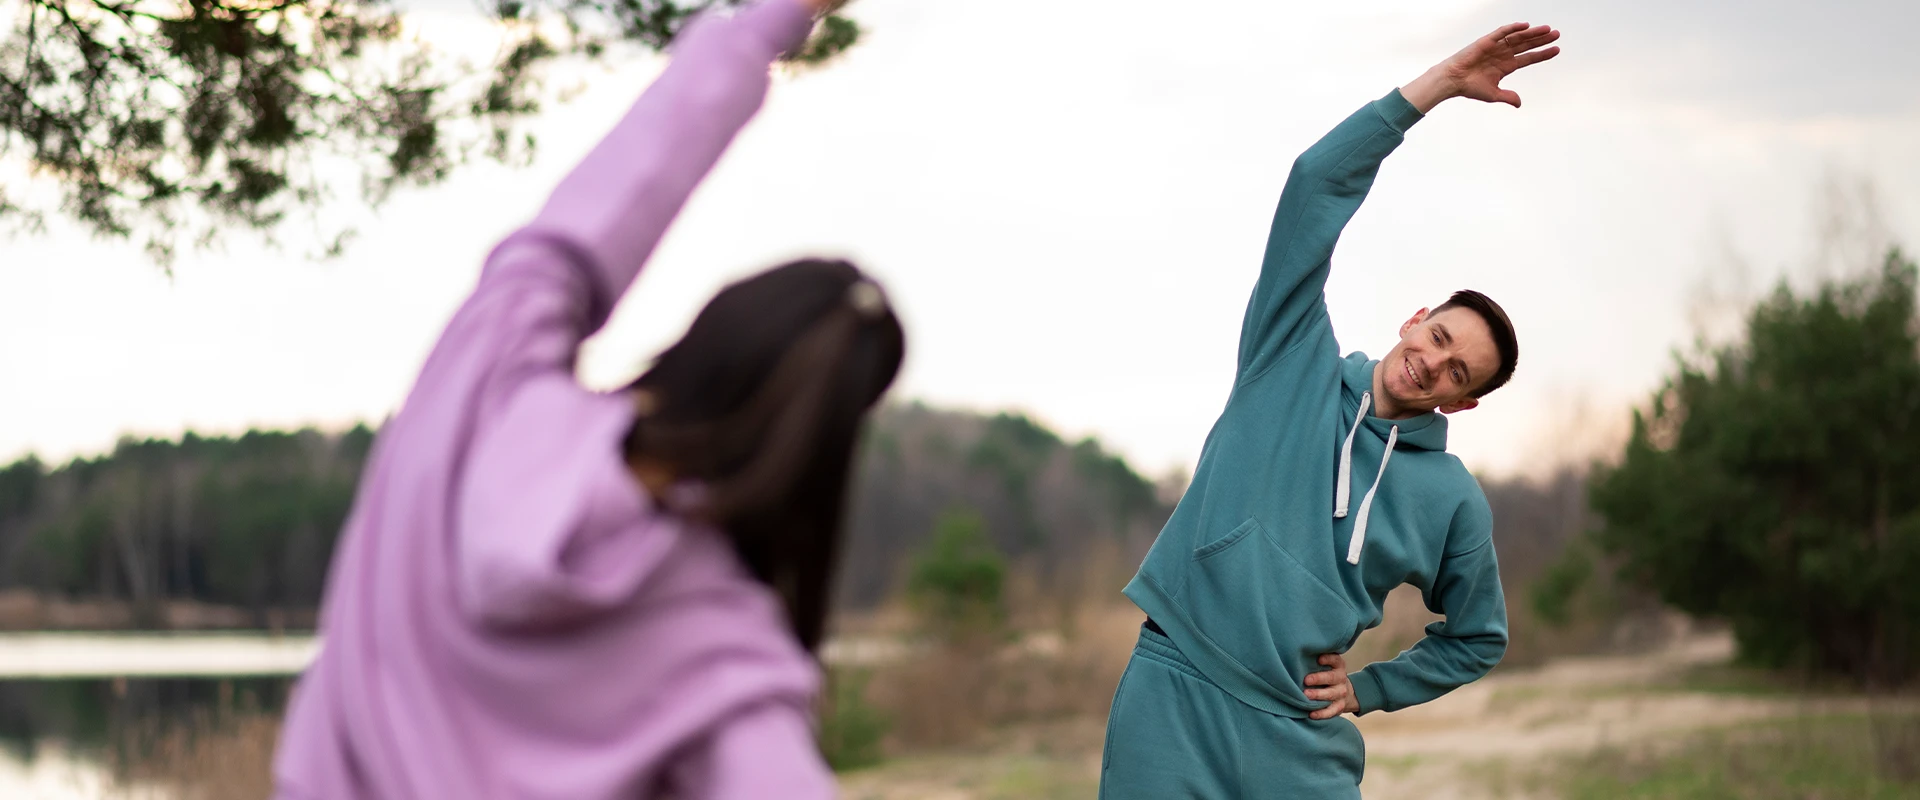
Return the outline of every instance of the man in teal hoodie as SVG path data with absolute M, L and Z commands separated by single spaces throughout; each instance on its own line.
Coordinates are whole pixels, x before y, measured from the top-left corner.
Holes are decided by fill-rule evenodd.
M 1323 295 L 1336 239 L 1364 199 L 1383 160 L 1427 111 L 1452 96 L 1520 106 L 1518 95 L 1499 86 L 1506 74 L 1557 55 L 1557 30 L 1520 23 L 1499 28 L 1405 86 L 1360 109 L 1296 160 L 1283 192 L 1242 330 L 1234 388 L 1204 447 L 1192 483 L 1125 592 L 1149 617 L 1115 696 L 1106 739 L 1100 795 L 1104 800 L 1211 798 L 1358 798 L 1365 746 L 1345 712 L 1391 711 L 1423 703 L 1484 675 L 1504 654 L 1508 633 L 1487 502 L 1476 480 L 1445 448 L 1447 414 L 1466 410 L 1510 378 L 1518 355 L 1513 329 L 1499 306 L 1476 292 L 1460 292 L 1434 310 L 1419 310 L 1400 329 L 1400 342 L 1381 359 L 1338 354 Z M 1403 583 L 1418 586 L 1430 610 L 1445 615 L 1408 651 L 1347 676 L 1340 657 L 1362 632 L 1380 623 L 1386 594 Z

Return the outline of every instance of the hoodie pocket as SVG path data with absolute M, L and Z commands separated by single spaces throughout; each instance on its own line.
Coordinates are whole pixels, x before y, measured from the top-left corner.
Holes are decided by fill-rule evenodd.
M 1224 537 L 1196 548 L 1193 553 L 1193 560 L 1198 561 L 1203 560 L 1232 546 L 1251 533 L 1261 529 L 1257 521 L 1250 518 Z
M 1303 679 L 1308 672 L 1318 669 L 1318 655 L 1346 649 L 1359 629 L 1361 619 L 1349 603 L 1267 534 L 1257 519 L 1250 518 L 1225 536 L 1194 550 L 1185 587 L 1185 603 L 1208 637 L 1249 670 L 1276 687 L 1291 686 L 1304 697 Z

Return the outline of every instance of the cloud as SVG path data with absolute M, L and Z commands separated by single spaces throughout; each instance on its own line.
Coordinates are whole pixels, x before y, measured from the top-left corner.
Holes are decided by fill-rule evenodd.
M 1551 24 L 1563 30 L 1565 53 L 1555 64 L 1555 76 L 1604 93 L 1631 94 L 1639 103 L 1681 105 L 1743 119 L 1788 122 L 1833 118 L 1879 118 L 1920 112 L 1920 48 L 1912 42 L 1920 24 L 1920 4 L 1909 0 L 1845 0 L 1820 4 L 1796 0 L 1613 0 L 1603 3 L 1568 0 L 1499 0 L 1466 17 L 1472 22 L 1452 32 L 1463 42 L 1509 20 Z

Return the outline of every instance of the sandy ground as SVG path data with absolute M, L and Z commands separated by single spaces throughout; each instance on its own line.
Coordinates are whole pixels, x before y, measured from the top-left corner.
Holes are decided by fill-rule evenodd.
M 1362 791 L 1369 800 L 1459 800 L 1488 797 L 1485 773 L 1611 746 L 1677 739 L 1690 731 L 1813 712 L 1859 712 L 1867 709 L 1865 698 L 1714 691 L 1697 677 L 1730 659 L 1734 645 L 1727 634 L 1692 635 L 1665 649 L 1643 655 L 1560 659 L 1538 669 L 1502 671 L 1427 705 L 1391 714 L 1373 714 L 1358 720 L 1368 744 L 1368 768 Z M 1092 798 L 1096 791 L 1103 730 L 1099 720 L 1081 720 L 1012 732 L 974 752 L 902 759 L 847 776 L 843 784 L 847 800 L 998 800 L 1002 798 Z

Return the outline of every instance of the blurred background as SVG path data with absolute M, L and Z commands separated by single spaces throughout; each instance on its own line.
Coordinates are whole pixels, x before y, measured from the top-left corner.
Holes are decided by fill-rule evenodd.
M 909 362 L 863 447 L 821 742 L 852 798 L 1093 798 L 1105 714 L 1141 617 L 1118 593 L 1173 507 L 1230 385 L 1235 336 L 1290 161 L 1342 118 L 1502 23 L 1525 20 L 1563 29 L 1562 57 L 1509 79 L 1524 108 L 1448 102 L 1413 129 L 1342 240 L 1326 295 L 1344 348 L 1383 353 L 1404 318 L 1467 287 L 1504 304 L 1525 345 L 1514 382 L 1452 423 L 1451 449 L 1479 476 L 1493 507 L 1514 645 L 1494 675 L 1424 708 L 1359 719 L 1368 741 L 1367 797 L 1920 797 L 1920 500 L 1920 322 L 1911 247 L 1920 237 L 1920 10 L 1912 2 L 1384 0 L 1366 4 L 858 0 L 827 22 L 681 218 L 579 368 L 589 386 L 622 385 L 726 282 L 803 253 L 849 257 L 884 279 L 909 331 Z M 282 703 L 307 658 L 325 569 L 367 451 L 495 241 L 527 218 L 664 65 L 660 52 L 699 2 L 644 0 L 615 5 L 457 0 L 0 0 L 0 476 L 0 797 L 262 797 Z M 1432 619 L 1417 594 L 1398 596 L 1349 658 L 1353 669 L 1409 646 Z

